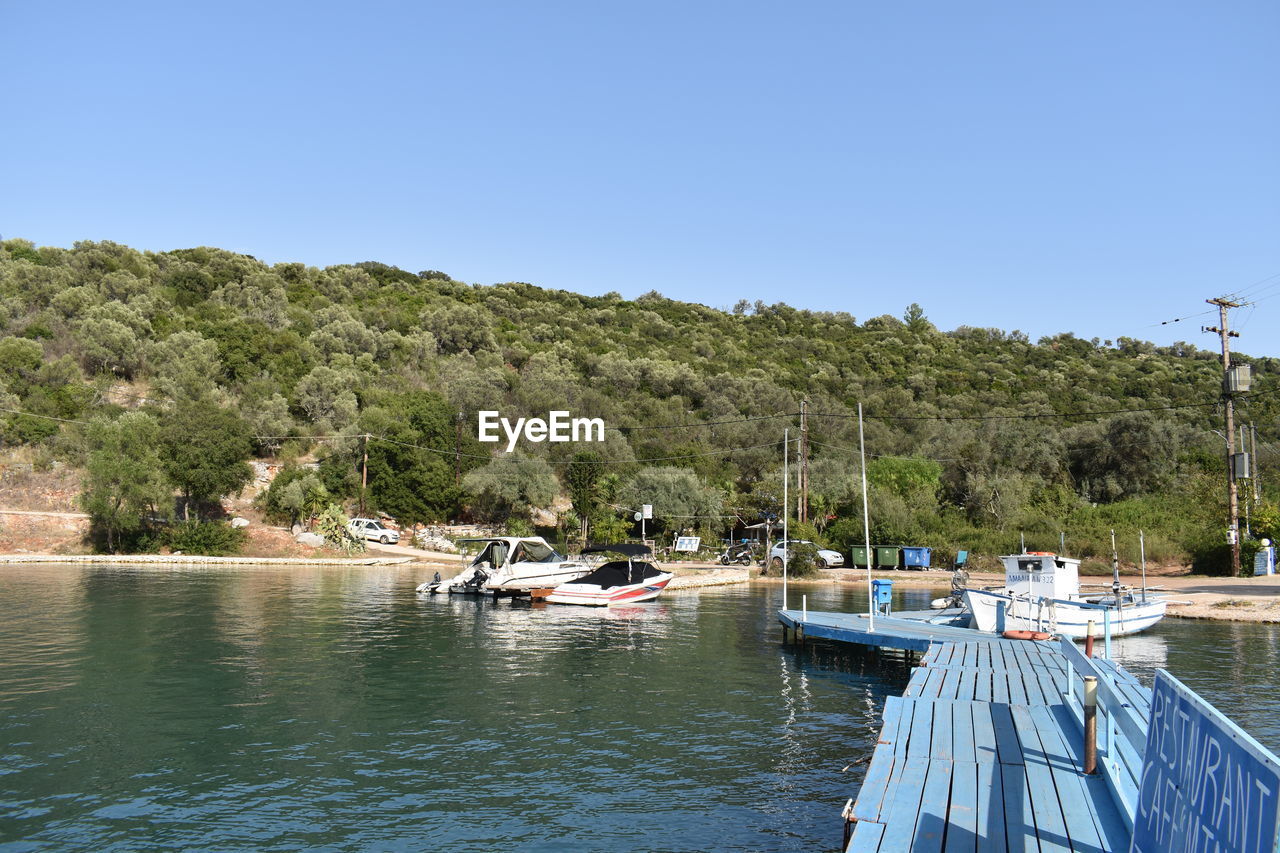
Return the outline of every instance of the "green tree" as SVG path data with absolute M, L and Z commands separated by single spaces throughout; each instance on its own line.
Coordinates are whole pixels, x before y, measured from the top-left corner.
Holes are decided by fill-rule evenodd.
M 580 535 L 584 540 L 589 539 L 591 520 L 597 516 L 602 506 L 602 494 L 603 478 L 606 472 L 600 455 L 592 451 L 581 451 L 575 454 L 569 465 L 565 467 L 565 482 L 575 515 L 580 520 L 581 526 Z
M 558 484 L 550 465 L 543 459 L 515 452 L 496 457 L 486 465 L 469 472 L 463 480 L 464 487 L 475 499 L 472 509 L 477 516 L 486 520 L 502 522 L 511 517 L 526 517 L 531 507 L 548 507 L 555 499 Z
M 220 407 L 210 400 L 182 400 L 162 416 L 158 438 L 162 464 L 171 481 L 179 488 L 184 497 L 184 519 L 190 519 L 191 505 L 216 500 L 227 494 L 237 493 L 252 479 L 253 473 L 247 462 L 252 453 L 253 443 L 248 425 L 235 413 Z
M 121 415 L 115 422 L 101 419 L 93 421 L 87 431 L 88 452 L 80 504 L 90 516 L 92 536 L 104 538 L 107 551 L 115 552 L 125 544 L 130 536 L 143 529 L 149 518 L 167 517 L 172 509 L 172 489 L 165 477 L 157 451 L 159 431 L 156 421 L 146 413 L 132 412 Z
M 361 416 L 359 430 L 374 437 L 368 441 L 368 493 L 373 505 L 390 514 L 406 526 L 441 520 L 455 515 L 461 507 L 461 492 L 455 480 L 455 462 L 461 474 L 474 466 L 480 445 L 472 438 L 464 436 L 459 440 L 455 411 L 441 396 L 432 392 L 419 391 L 402 394 L 384 393 Z M 347 459 L 355 462 L 362 449 L 358 442 L 353 442 Z

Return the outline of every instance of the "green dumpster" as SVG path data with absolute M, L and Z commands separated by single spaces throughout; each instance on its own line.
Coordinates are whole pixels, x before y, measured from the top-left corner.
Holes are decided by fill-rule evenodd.
M 853 546 L 851 550 L 851 563 L 856 566 L 867 567 L 868 563 L 867 552 L 867 548 L 863 546 Z
M 876 566 L 879 568 L 898 568 L 900 559 L 900 550 L 899 546 L 875 546 L 875 554 Z

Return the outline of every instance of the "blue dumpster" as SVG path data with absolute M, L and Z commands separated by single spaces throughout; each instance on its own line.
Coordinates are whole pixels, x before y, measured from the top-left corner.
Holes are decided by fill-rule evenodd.
M 876 579 L 872 581 L 872 590 L 874 602 L 878 610 L 882 605 L 891 605 L 892 580 L 884 579 Z
M 926 568 L 930 567 L 931 555 L 931 549 L 927 547 L 903 547 L 903 565 L 908 568 Z

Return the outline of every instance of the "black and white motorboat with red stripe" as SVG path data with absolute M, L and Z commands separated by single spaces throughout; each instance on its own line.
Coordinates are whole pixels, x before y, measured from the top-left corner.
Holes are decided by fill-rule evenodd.
M 556 587 L 545 600 L 550 603 L 601 606 L 648 601 L 656 598 L 674 577 L 673 573 L 662 571 L 643 558 L 651 557 L 652 551 L 647 545 L 627 544 L 613 544 L 585 547 L 582 555 L 607 552 L 624 555 L 626 560 L 610 560 L 584 576 Z

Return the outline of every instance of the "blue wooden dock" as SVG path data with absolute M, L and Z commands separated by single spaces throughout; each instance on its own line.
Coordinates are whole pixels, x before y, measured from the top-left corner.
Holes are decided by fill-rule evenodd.
M 890 697 L 885 705 L 881 735 L 849 816 L 856 822 L 846 851 L 1120 851 L 1129 849 L 1130 826 L 1104 775 L 1084 776 L 1082 731 L 1061 691 L 1069 666 L 1056 644 L 1019 641 L 944 643 L 928 651 L 910 679 L 903 697 Z
M 1009 640 L 967 629 L 877 615 L 873 631 L 866 615 L 783 610 L 779 622 L 797 637 L 924 652 L 901 697 L 889 697 L 883 712 L 883 726 L 863 782 L 845 812 L 849 834 L 846 851 L 1091 851 L 1128 851 L 1152 692 L 1111 661 L 1085 658 L 1069 641 L 1039 642 Z M 1099 773 L 1083 774 L 1083 730 L 1081 696 L 1084 674 L 1100 679 Z
M 995 636 L 945 624 L 932 624 L 920 619 L 875 615 L 874 628 L 867 614 L 793 610 L 780 610 L 779 620 L 786 630 L 805 638 L 925 653 L 933 645 L 954 642 L 1004 642 Z

